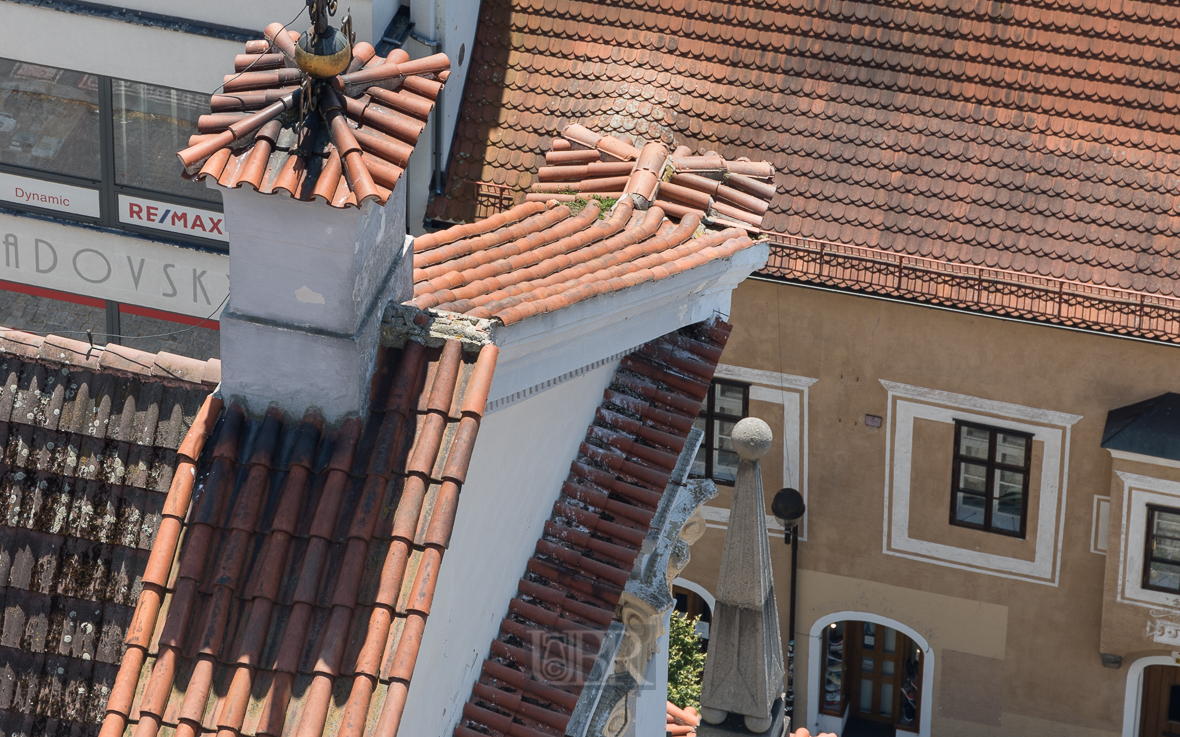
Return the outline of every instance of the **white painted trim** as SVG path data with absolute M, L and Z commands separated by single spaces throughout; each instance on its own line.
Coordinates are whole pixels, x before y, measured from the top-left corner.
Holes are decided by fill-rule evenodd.
M 692 591 L 702 597 L 708 606 L 711 612 L 715 609 L 716 603 L 715 597 L 701 585 L 681 577 L 677 577 L 673 582 L 673 586 L 677 586 Z
M 806 389 L 815 383 L 819 379 L 722 364 L 717 367 L 715 377 L 719 378 L 779 388 Z
M 752 400 L 783 405 L 783 465 L 782 476 L 785 485 L 799 490 L 806 505 L 808 498 L 808 483 L 809 387 L 819 379 L 721 364 L 714 375 L 718 378 L 752 383 L 750 395 Z M 809 512 L 805 512 L 799 526 L 799 540 L 807 541 Z M 776 523 L 774 527 L 781 531 L 782 527 Z
M 1120 561 L 1118 587 L 1116 597 L 1119 602 L 1153 609 L 1163 607 L 1171 612 L 1152 612 L 1153 616 L 1165 616 L 1180 611 L 1180 596 L 1144 589 L 1140 583 L 1143 572 L 1147 514 L 1147 505 L 1152 503 L 1164 506 L 1180 507 L 1180 483 L 1119 471 L 1115 472 L 1123 482 L 1123 505 L 1120 538 Z M 1171 637 L 1161 641 L 1157 633 L 1156 641 L 1168 644 L 1176 644 Z M 1153 626 L 1149 622 L 1147 634 L 1152 635 Z
M 947 405 L 966 410 L 973 410 L 1008 418 L 1049 425 L 1070 426 L 1081 420 L 1083 416 L 1036 408 L 938 390 L 898 383 L 880 379 L 881 383 L 891 395 L 930 403 Z
M 931 737 L 931 726 L 935 660 L 934 653 L 928 641 L 915 630 L 902 623 L 884 616 L 865 612 L 841 611 L 821 617 L 811 627 L 808 644 L 807 689 L 807 717 L 809 729 L 815 734 L 819 734 L 819 695 L 823 688 L 820 659 L 822 647 L 822 630 L 834 622 L 847 621 L 869 622 L 892 628 L 904 634 L 916 643 L 922 651 L 922 692 L 920 700 L 919 730 L 918 737 Z
M 1114 459 L 1124 460 L 1172 468 L 1180 468 L 1180 461 L 1146 455 L 1125 451 L 1111 449 L 1107 449 Z
M 1056 586 L 1059 580 L 1068 478 L 1068 453 L 1072 425 L 1082 417 L 880 380 L 888 391 L 888 413 L 886 454 L 885 522 L 883 532 L 883 553 L 996 576 Z M 998 414 L 1009 427 L 1031 434 L 1043 443 L 1043 451 L 1034 559 L 1030 561 L 909 538 L 909 510 L 914 420 L 920 418 L 946 423 L 964 419 L 994 425 Z M 1047 421 L 1058 421 L 1057 426 L 1045 427 Z M 988 412 L 980 416 L 974 411 Z M 903 396 L 917 401 L 906 401 Z
M 1106 555 L 1108 542 L 1110 501 L 1110 496 L 1094 496 L 1093 501 L 1091 542 L 1090 549 L 1092 553 Z
M 581 376 L 587 373 L 610 363 L 616 363 L 632 351 L 625 351 L 601 359 L 553 378 L 488 403 L 484 416 L 486 416 L 510 406 L 529 397 Z
M 1168 665 L 1177 666 L 1176 658 L 1165 656 L 1150 656 L 1141 658 L 1130 664 L 1128 668 L 1124 702 L 1122 737 L 1139 737 L 1142 685 L 1143 671 L 1150 665 Z

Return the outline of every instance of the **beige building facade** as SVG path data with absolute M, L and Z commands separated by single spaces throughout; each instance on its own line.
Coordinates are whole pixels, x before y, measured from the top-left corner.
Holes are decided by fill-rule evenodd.
M 716 376 L 746 397 L 746 412 L 771 423 L 777 443 L 762 461 L 784 643 L 789 641 L 791 553 L 769 508 L 771 490 L 787 485 L 803 492 L 808 510 L 800 528 L 794 660 L 794 725 L 843 731 L 859 715 L 898 726 L 898 734 L 987 736 L 1018 735 L 1088 737 L 1166 734 L 1171 677 L 1180 651 L 1180 599 L 1145 579 L 1152 509 L 1180 508 L 1180 462 L 1102 447 L 1109 412 L 1180 388 L 1180 347 L 752 278 L 735 292 L 730 320 L 736 326 Z M 716 584 L 729 501 L 725 486 L 705 510 L 709 528 L 680 579 L 681 592 L 696 591 L 706 603 Z M 968 499 L 953 493 L 973 486 L 971 474 L 986 467 L 992 496 Z M 713 476 L 724 466 L 723 429 L 709 436 L 716 452 Z M 845 636 L 843 663 L 827 656 L 838 631 Z M 882 635 L 892 647 L 906 655 L 882 655 Z M 914 711 L 904 725 L 907 694 Z

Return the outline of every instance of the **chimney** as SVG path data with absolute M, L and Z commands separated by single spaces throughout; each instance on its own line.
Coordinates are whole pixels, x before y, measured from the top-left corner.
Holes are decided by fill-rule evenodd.
M 230 297 L 221 317 L 222 395 L 259 415 L 272 405 L 297 416 L 315 406 L 329 423 L 365 413 L 379 345 L 381 319 L 387 304 L 412 298 L 412 240 L 406 236 L 404 169 L 449 74 L 449 61 L 443 53 L 413 61 L 399 48 L 380 58 L 371 44 L 354 42 L 350 16 L 336 28 L 329 23 L 336 3 L 309 4 L 311 26 L 302 35 L 274 22 L 234 60 L 234 70 L 211 100 L 211 114 L 202 116 L 189 147 L 177 154 L 188 176 L 222 188 L 230 247 Z
M 371 202 L 361 208 L 337 209 L 280 196 L 268 196 L 245 189 L 224 191 L 225 214 L 230 236 L 230 299 L 221 317 L 222 395 L 243 404 L 252 413 L 262 413 L 273 403 L 285 412 L 300 414 L 314 404 L 328 422 L 362 414 L 367 408 L 369 384 L 376 362 L 382 313 L 387 304 L 412 298 L 412 239 L 405 235 L 405 182 L 403 177 L 384 206 Z

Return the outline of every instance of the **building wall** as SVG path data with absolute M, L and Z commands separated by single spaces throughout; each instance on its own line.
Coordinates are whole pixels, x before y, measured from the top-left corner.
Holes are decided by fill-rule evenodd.
M 1177 389 L 1177 348 L 1160 345 L 749 279 L 734 294 L 731 322 L 736 326 L 721 363 L 732 376 L 754 380 L 749 412 L 768 421 L 780 439 L 790 440 L 793 426 L 803 428 L 801 459 L 788 464 L 790 449 L 776 448 L 762 460 L 768 497 L 788 473 L 807 490 L 806 540 L 801 543 L 796 668 L 796 723 L 806 723 L 808 634 L 816 620 L 837 611 L 869 612 L 903 623 L 928 640 L 934 653 L 933 735 L 1093 735 L 1121 733 L 1127 670 L 1102 667 L 1103 595 L 1108 559 L 1095 545 L 1098 504 L 1111 496 L 1109 549 L 1118 544 L 1111 455 L 1100 447 L 1107 411 Z M 1027 538 L 1021 540 L 949 525 L 953 419 L 967 417 L 1034 433 Z M 682 576 L 714 591 L 724 531 L 724 509 L 713 509 L 709 529 Z M 1116 627 L 1139 635 L 1125 662 L 1144 655 L 1165 655 L 1176 646 L 1142 637 L 1149 611 L 1139 607 L 1135 616 L 1122 613 Z M 772 545 L 781 622 L 787 627 L 790 554 L 772 529 Z M 793 414 L 781 398 L 793 393 L 806 400 Z M 815 378 L 802 394 L 787 384 Z M 866 425 L 866 414 L 883 418 L 880 429 Z M 728 507 L 729 495 L 724 490 L 711 506 Z
M 510 601 L 569 470 L 569 465 L 619 364 L 614 361 L 484 417 L 460 500 L 450 547 L 444 557 L 429 623 L 425 630 L 399 735 L 451 735 L 456 725 Z

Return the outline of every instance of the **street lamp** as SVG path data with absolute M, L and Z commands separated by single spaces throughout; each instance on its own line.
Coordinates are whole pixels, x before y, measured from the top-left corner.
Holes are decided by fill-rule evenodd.
M 789 650 L 792 661 L 790 677 L 791 682 L 791 694 L 790 714 L 793 718 L 793 664 L 796 622 L 796 591 L 798 548 L 798 526 L 806 511 L 806 506 L 802 495 L 798 490 L 791 488 L 783 488 L 776 493 L 771 504 L 772 513 L 784 528 L 784 542 L 791 544 L 791 576 L 789 602 Z

